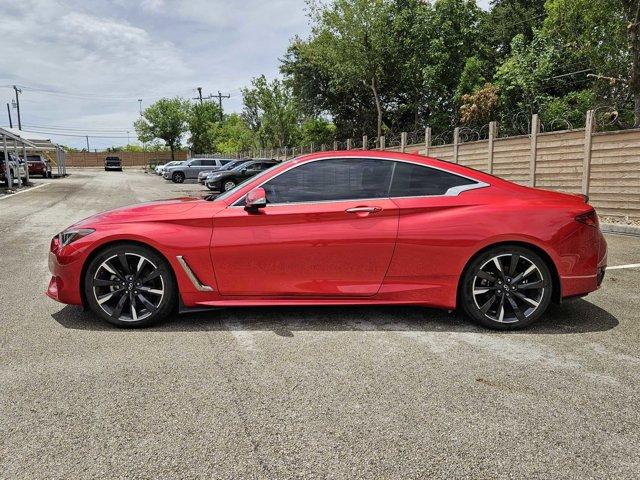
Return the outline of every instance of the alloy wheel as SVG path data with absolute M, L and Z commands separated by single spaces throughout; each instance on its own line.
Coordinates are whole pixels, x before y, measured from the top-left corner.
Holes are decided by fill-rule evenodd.
M 524 255 L 517 253 L 495 255 L 479 267 L 472 282 L 472 295 L 476 306 L 484 317 L 492 321 L 502 323 L 514 323 L 524 321 L 538 310 L 543 298 L 545 289 L 545 280 L 541 271 L 535 263 Z
M 185 178 L 184 174 L 183 174 L 179 172 L 173 175 L 173 181 L 176 183 L 183 183 L 183 182 Z
M 224 183 L 224 190 L 225 192 L 230 190 L 234 188 L 236 185 L 236 183 L 232 181 L 228 181 Z
M 160 306 L 165 294 L 165 288 L 161 270 L 149 259 L 139 254 L 131 253 L 119 253 L 104 260 L 96 270 L 92 280 L 92 289 L 97 303 L 106 314 L 113 319 L 125 322 L 137 322 L 145 319 L 154 313 Z

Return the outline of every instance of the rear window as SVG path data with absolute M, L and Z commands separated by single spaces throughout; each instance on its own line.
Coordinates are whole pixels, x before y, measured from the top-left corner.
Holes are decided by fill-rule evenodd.
M 429 196 L 438 195 L 444 195 L 451 188 L 475 184 L 477 181 L 473 180 L 430 167 L 417 165 L 411 163 L 397 162 L 395 168 L 390 196 L 395 197 Z

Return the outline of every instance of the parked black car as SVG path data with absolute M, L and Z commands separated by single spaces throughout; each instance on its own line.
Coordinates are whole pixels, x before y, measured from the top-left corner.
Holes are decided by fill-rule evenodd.
M 230 190 L 243 181 L 276 165 L 278 162 L 274 160 L 252 160 L 241 164 L 229 170 L 220 170 L 212 173 L 207 179 L 205 184 L 210 190 L 224 192 Z
M 219 171 L 229 171 L 239 166 L 248 162 L 254 160 L 249 158 L 247 159 L 242 159 L 234 160 L 219 168 L 215 170 L 207 172 L 202 172 L 199 176 L 199 183 L 205 185 L 208 179 L 213 178 L 213 175 Z M 205 175 L 201 182 L 200 177 L 204 173 Z
M 107 156 L 105 159 L 104 167 L 105 171 L 110 170 L 115 170 L 122 171 L 122 163 L 121 159 L 117 156 Z

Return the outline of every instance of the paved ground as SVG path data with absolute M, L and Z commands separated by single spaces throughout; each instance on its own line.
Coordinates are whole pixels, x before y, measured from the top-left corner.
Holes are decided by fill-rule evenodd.
M 274 308 L 230 309 L 178 317 L 156 328 L 134 331 L 118 330 L 98 321 L 80 309 L 56 303 L 43 295 L 48 282 L 47 253 L 50 237 L 73 222 L 101 210 L 138 201 L 207 192 L 195 184 L 176 186 L 139 172 L 80 171 L 38 189 L 0 200 L 0 479 L 77 478 L 497 478 L 637 478 L 640 467 L 640 269 L 610 270 L 599 293 L 552 309 L 546 319 L 525 332 L 499 333 L 481 330 L 454 314 L 422 308 Z M 610 265 L 640 263 L 640 239 L 609 235 Z

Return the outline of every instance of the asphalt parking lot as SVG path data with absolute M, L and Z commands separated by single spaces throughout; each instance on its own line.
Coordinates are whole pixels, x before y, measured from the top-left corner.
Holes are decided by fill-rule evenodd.
M 210 193 L 196 183 L 177 185 L 138 171 L 74 170 L 65 180 L 34 180 L 48 185 L 0 200 L 0 348 L 0 479 L 83 478 L 638 478 L 640 461 L 640 267 L 609 270 L 601 290 L 585 298 L 553 307 L 544 320 L 524 332 L 492 332 L 476 327 L 454 313 L 413 307 L 269 308 L 226 309 L 180 316 L 151 329 L 128 331 L 108 326 L 77 307 L 61 305 L 43 295 L 48 282 L 47 255 L 50 238 L 69 224 L 102 210 L 145 200 Z M 608 235 L 610 266 L 640 263 L 640 238 Z

